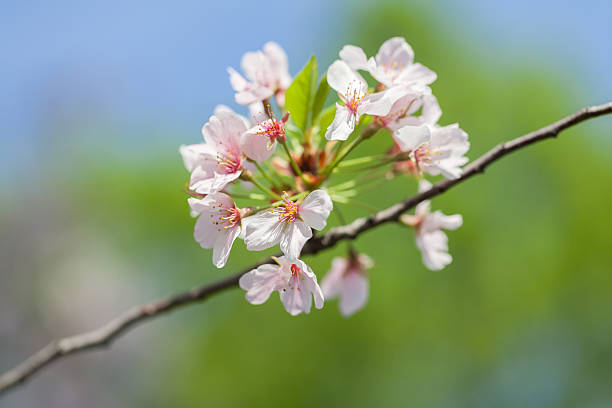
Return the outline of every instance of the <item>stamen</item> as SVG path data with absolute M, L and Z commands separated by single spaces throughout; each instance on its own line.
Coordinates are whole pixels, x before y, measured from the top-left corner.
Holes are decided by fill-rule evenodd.
M 295 288 L 291 286 L 291 282 L 294 281 L 296 285 L 296 289 L 301 292 L 300 284 L 299 280 L 304 280 L 304 276 L 303 276 L 301 268 L 296 264 L 291 264 L 290 268 L 291 270 L 291 277 L 289 286 L 292 290 L 293 289 Z
M 240 210 L 234 206 L 230 208 L 226 208 L 220 205 L 217 213 L 211 214 L 211 218 L 213 218 L 213 224 L 217 226 L 217 231 L 220 232 L 225 229 L 231 228 L 235 226 L 240 223 L 241 219 Z M 214 205 L 212 209 L 216 208 Z
M 288 224 L 295 222 L 295 220 L 300 218 L 299 213 L 299 207 L 296 202 L 292 201 L 288 198 L 288 195 L 285 191 L 282 196 L 283 203 L 277 207 L 270 210 L 272 212 L 278 215 L 278 221 Z
M 347 109 L 354 115 L 358 114 L 357 113 L 357 109 L 361 104 L 365 96 L 365 93 L 362 89 L 362 84 L 353 80 L 347 87 L 345 94 L 341 96 L 346 105 Z
M 226 154 L 219 152 L 217 154 L 217 166 L 221 169 L 223 173 L 229 174 L 230 173 L 234 173 L 238 171 L 242 168 L 242 159 L 239 155 L 229 152 Z

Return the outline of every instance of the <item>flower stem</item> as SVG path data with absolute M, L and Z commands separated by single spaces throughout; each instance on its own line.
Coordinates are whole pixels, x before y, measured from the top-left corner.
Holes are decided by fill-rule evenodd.
M 253 177 L 253 176 L 250 172 L 245 170 L 240 177 L 245 180 L 252 182 L 254 185 L 267 194 L 271 197 L 277 200 L 282 200 L 282 197 L 268 188 L 266 187 Z
M 371 122 L 361 134 L 356 137 L 347 145 L 343 145 L 334 158 L 330 164 L 324 169 L 323 174 L 323 180 L 327 179 L 337 165 L 358 145 L 365 140 L 369 139 L 372 136 L 380 129 L 380 125 Z
M 279 139 L 279 142 L 283 147 L 288 157 L 289 162 L 290 162 L 293 169 L 297 175 L 301 178 L 307 188 L 311 186 L 311 184 L 306 178 L 302 172 L 298 165 L 293 158 L 287 145 L 286 141 L 280 141 Z
M 266 171 L 263 166 L 262 166 L 258 163 L 256 161 L 248 159 L 252 163 L 253 163 L 260 173 L 270 182 L 272 186 L 278 189 L 279 187 L 276 182 Z

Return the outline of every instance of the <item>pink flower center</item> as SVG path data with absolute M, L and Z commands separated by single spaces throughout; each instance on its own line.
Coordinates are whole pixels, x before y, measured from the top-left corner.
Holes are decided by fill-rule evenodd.
M 414 151 L 414 158 L 418 168 L 422 163 L 427 164 L 432 164 L 436 158 L 435 156 L 439 155 L 441 153 L 436 150 L 432 150 L 432 145 L 428 142 L 422 145 Z
M 269 138 L 268 147 L 267 145 L 268 150 L 272 148 L 273 143 L 279 139 L 284 140 L 285 136 L 285 131 L 284 127 L 289 117 L 289 111 L 279 121 L 272 114 L 271 118 L 259 124 L 259 129 L 257 133 L 260 135 L 264 135 Z
M 403 70 L 404 68 L 403 64 L 396 62 L 398 61 L 393 61 L 393 62 L 382 64 L 383 71 L 390 77 L 391 81 L 394 81 L 400 74 Z
M 361 83 L 351 82 L 348 86 L 346 91 L 344 95 L 340 95 L 341 99 L 345 102 L 347 108 L 353 115 L 357 115 L 357 108 L 362 104 L 365 94 L 361 89 L 362 85 Z
M 221 204 L 217 204 L 212 206 L 213 209 L 218 209 L 217 213 L 211 213 L 210 216 L 212 219 L 212 221 L 217 227 L 218 232 L 235 226 L 240 223 L 241 217 L 240 210 L 234 206 L 230 208 L 225 207 Z
M 277 213 L 279 222 L 284 222 L 288 224 L 295 222 L 295 220 L 300 218 L 299 213 L 299 207 L 297 203 L 288 199 L 287 193 L 284 193 L 282 198 L 284 203 L 270 211 Z
M 236 173 L 242 169 L 242 155 L 234 152 L 225 152 L 227 153 L 217 152 L 217 166 L 223 173 L 228 174 Z
M 296 264 L 291 264 L 290 268 L 291 272 L 291 277 L 289 283 L 289 288 L 292 289 L 296 289 L 301 292 L 300 284 L 300 280 L 304 279 L 301 268 Z

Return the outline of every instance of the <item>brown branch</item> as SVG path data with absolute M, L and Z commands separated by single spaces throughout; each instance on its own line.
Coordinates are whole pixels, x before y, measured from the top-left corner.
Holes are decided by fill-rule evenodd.
M 109 346 L 113 340 L 135 325 L 180 307 L 202 301 L 209 297 L 226 289 L 237 286 L 239 278 L 245 273 L 269 261 L 264 260 L 230 277 L 185 291 L 161 300 L 154 301 L 131 309 L 99 328 L 82 334 L 54 341 L 13 369 L 0 376 L 0 393 L 9 389 L 23 382 L 41 369 L 59 358 L 87 350 Z M 612 113 L 612 102 L 602 105 L 584 108 L 577 112 L 548 126 L 508 142 L 500 144 L 464 168 L 463 175 L 457 179 L 440 181 L 429 190 L 418 194 L 368 217 L 359 218 L 347 225 L 333 228 L 327 233 L 321 236 L 315 237 L 308 242 L 302 251 L 302 255 L 311 255 L 332 247 L 341 240 L 353 240 L 363 233 L 385 223 L 397 221 L 400 215 L 416 206 L 419 202 L 439 195 L 452 187 L 477 174 L 482 173 L 491 163 L 512 152 L 548 138 L 555 137 L 563 130 L 594 117 Z

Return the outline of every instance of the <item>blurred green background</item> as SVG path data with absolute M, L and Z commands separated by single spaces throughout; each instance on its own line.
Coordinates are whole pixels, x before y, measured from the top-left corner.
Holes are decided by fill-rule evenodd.
M 567 131 L 560 138 L 530 147 L 496 163 L 485 173 L 433 200 L 433 208 L 464 215 L 464 226 L 448 234 L 453 263 L 441 272 L 429 272 L 422 264 L 410 230 L 390 224 L 362 236 L 354 245 L 377 261 L 371 273 L 371 300 L 365 309 L 347 320 L 339 315 L 335 300 L 308 315 L 290 318 L 275 294 L 266 304 L 255 307 L 243 300 L 244 292 L 236 289 L 149 323 L 120 338 L 110 350 L 80 355 L 55 364 L 0 401 L 1 406 L 89 407 L 376 406 L 444 407 L 612 407 L 612 250 L 610 204 L 612 200 L 612 120 L 604 117 Z M 188 176 L 176 149 L 179 143 L 194 143 L 211 110 L 199 112 L 200 123 L 157 128 L 141 119 L 139 107 L 125 106 L 130 124 L 119 128 L 114 120 L 100 123 L 95 105 L 77 116 L 52 113 L 57 119 L 44 140 L 31 145 L 44 160 L 21 174 L 17 164 L 6 167 L 5 193 L 1 202 L 2 270 L 0 285 L 0 364 L 5 370 L 53 338 L 94 328 L 129 306 L 231 274 L 261 257 L 236 244 L 225 270 L 217 270 L 192 237 L 193 224 L 182 188 Z M 331 42 L 313 32 L 291 43 L 303 49 L 291 50 L 283 42 L 283 32 L 271 32 L 252 46 L 231 45 L 232 57 L 218 63 L 237 66 L 241 54 L 273 39 L 287 47 L 293 75 L 314 51 L 326 67 L 344 43 L 360 45 L 372 56 L 386 38 L 402 34 L 415 49 L 417 59 L 438 73 L 433 89 L 443 109 L 442 124 L 458 123 L 470 134 L 472 160 L 498 143 L 551 123 L 583 106 L 606 102 L 602 88 L 592 94 L 574 68 L 551 62 L 527 47 L 489 46 L 483 38 L 443 4 L 380 2 L 342 8 L 322 25 L 336 36 Z M 416 191 L 415 182 L 403 177 L 359 199 L 382 208 Z M 307 260 L 321 280 L 333 258 L 347 251 L 345 244 Z M 390 140 L 378 137 L 361 146 L 356 155 L 388 148 Z M 222 70 L 192 86 L 203 93 L 206 81 L 220 82 L 226 78 Z M 340 205 L 347 219 L 368 214 L 363 209 Z M 218 102 L 231 103 L 231 88 L 224 84 Z M 593 13 L 611 11 L 602 3 Z M 225 48 L 222 38 L 209 47 Z

